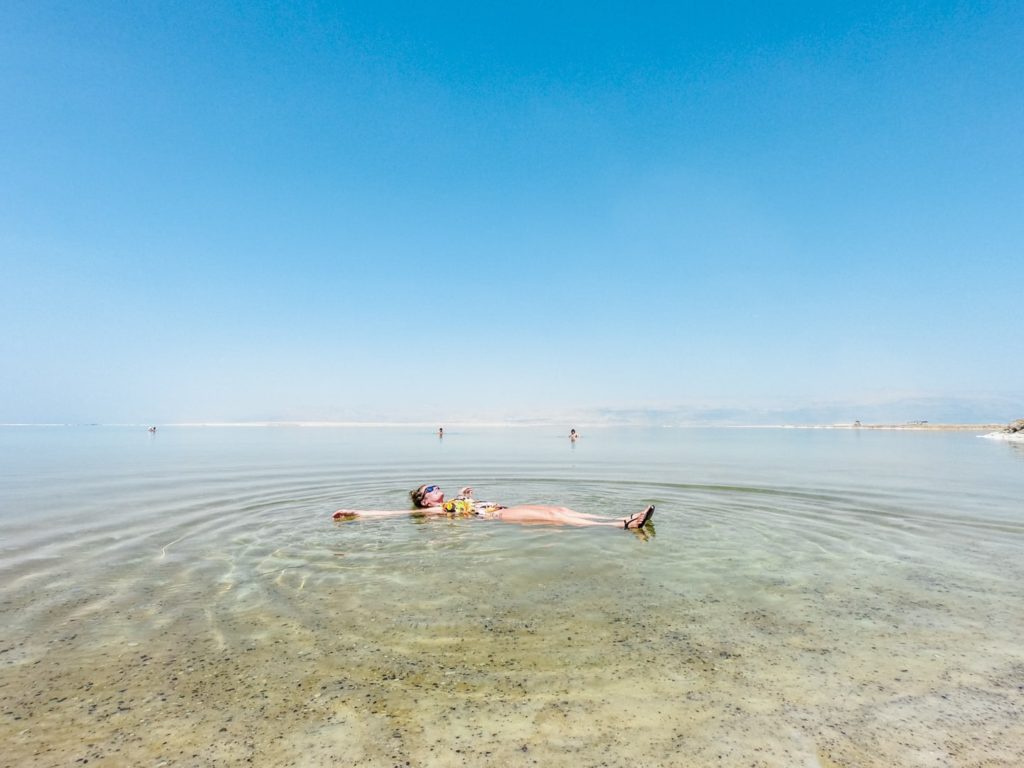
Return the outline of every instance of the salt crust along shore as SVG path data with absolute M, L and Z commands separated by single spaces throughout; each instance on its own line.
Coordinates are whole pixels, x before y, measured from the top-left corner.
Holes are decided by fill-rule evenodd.
M 1019 433 L 992 432 L 987 434 L 982 435 L 982 437 L 989 439 L 1011 442 L 1019 442 L 1024 443 L 1024 434 Z

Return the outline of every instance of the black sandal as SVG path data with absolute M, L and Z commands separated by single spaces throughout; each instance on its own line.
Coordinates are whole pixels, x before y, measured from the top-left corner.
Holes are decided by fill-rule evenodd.
M 633 530 L 642 528 L 649 522 L 653 515 L 655 507 L 654 505 L 650 505 L 641 513 L 637 513 L 625 520 L 624 525 L 624 529 L 630 530 L 630 523 L 635 520 L 638 516 L 643 515 L 642 519 L 639 525 Z

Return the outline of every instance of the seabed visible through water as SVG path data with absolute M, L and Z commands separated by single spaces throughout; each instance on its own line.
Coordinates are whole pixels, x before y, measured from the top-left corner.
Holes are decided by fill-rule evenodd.
M 411 435 L 290 432 L 241 437 L 231 431 L 167 430 L 140 451 L 132 434 L 110 431 L 69 438 L 1 437 L 15 464 L 2 485 L 4 509 L 0 591 L 0 765 L 17 766 L 109 765 L 596 766 L 1018 766 L 1024 763 L 1024 519 L 1011 500 L 1024 486 L 1024 461 L 1013 447 L 962 435 L 757 435 L 753 446 L 719 433 L 596 433 L 571 450 L 547 435 L 474 433 L 416 444 Z M 455 488 L 462 479 L 493 499 L 560 503 L 595 513 L 657 504 L 654 526 L 642 534 L 606 529 L 571 530 L 470 520 L 331 522 L 335 506 L 391 507 L 421 478 Z M 82 467 L 86 451 L 103 464 Z

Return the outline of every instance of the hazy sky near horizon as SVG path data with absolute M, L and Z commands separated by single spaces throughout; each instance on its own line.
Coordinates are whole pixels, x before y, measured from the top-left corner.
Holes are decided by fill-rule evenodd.
M 400 3 L 61 3 L 10 1 L 0 6 L 0 249 L 4 294 L 0 312 L 0 422 L 321 419 L 453 420 L 605 408 L 760 407 L 783 403 L 884 400 L 889 397 L 1002 398 L 1024 402 L 1024 252 L 1024 6 L 1017 2 L 711 3 Z

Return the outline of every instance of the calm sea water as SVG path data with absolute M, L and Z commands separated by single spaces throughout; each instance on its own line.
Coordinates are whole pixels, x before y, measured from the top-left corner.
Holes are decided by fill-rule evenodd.
M 113 765 L 711 766 L 1020 766 L 1024 755 L 1024 446 L 978 439 L 973 433 L 728 429 L 590 430 L 573 446 L 561 429 L 450 429 L 441 441 L 427 430 L 328 428 L 160 428 L 0 428 L 0 765 Z M 551 503 L 615 516 L 657 504 L 654 527 L 644 534 L 607 529 L 567 529 L 473 520 L 332 522 L 334 508 L 407 508 L 409 488 L 434 480 L 450 492 L 471 483 L 480 497 L 511 503 Z

